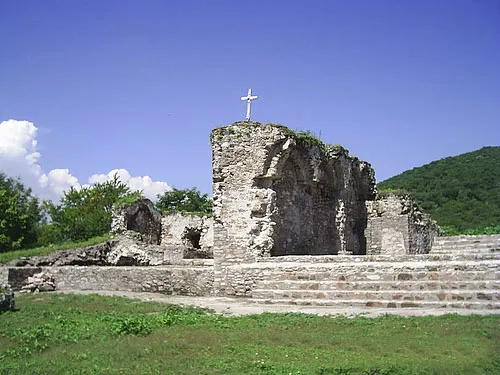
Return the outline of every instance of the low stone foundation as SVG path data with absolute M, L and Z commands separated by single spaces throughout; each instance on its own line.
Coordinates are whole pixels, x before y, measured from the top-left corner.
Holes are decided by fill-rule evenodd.
M 73 290 L 106 290 L 160 293 L 199 296 L 212 295 L 214 275 L 212 266 L 184 267 L 174 266 L 118 267 L 96 266 L 62 266 L 60 267 L 4 267 L 8 270 L 9 282 L 14 290 L 20 290 L 28 277 L 40 272 L 48 272 L 53 276 L 56 286 L 56 290 L 64 291 Z
M 256 303 L 269 303 L 344 307 L 423 308 L 458 308 L 500 311 L 500 236 L 470 236 L 438 239 L 429 254 L 353 256 L 347 255 L 291 256 L 260 258 L 254 263 L 231 264 L 223 268 L 214 266 L 214 260 L 184 260 L 184 265 L 158 266 L 102 266 L 0 267 L 0 276 L 18 290 L 29 276 L 41 272 L 49 272 L 53 277 L 57 290 L 66 291 L 74 290 L 151 292 L 175 295 L 240 297 Z

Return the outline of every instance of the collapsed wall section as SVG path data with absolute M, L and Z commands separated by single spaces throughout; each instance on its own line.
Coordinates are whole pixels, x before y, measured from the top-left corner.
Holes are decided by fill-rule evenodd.
M 368 250 L 366 254 L 373 255 L 384 254 L 393 255 L 416 254 L 425 254 L 430 252 L 434 238 L 439 234 L 439 227 L 436 222 L 431 219 L 429 215 L 422 213 L 411 196 L 407 194 L 397 194 L 392 193 L 380 195 L 375 201 L 367 201 L 368 222 L 366 231 L 367 245 Z
M 214 256 L 216 265 L 254 262 L 260 257 L 291 255 L 313 255 L 347 253 L 352 254 L 363 254 L 367 251 L 364 235 L 367 217 L 365 200 L 374 198 L 374 174 L 369 164 L 348 155 L 347 151 L 338 146 L 328 146 L 307 134 L 296 133 L 281 125 L 241 122 L 215 129 L 211 133 L 213 160 Z
M 112 213 L 111 234 L 121 234 L 124 239 L 134 240 L 135 244 L 129 244 L 128 247 L 139 247 L 153 250 L 157 254 L 153 262 L 149 261 L 148 264 L 179 264 L 185 259 L 213 259 L 213 221 L 211 216 L 200 216 L 176 212 L 160 213 L 149 199 L 144 199 L 127 206 L 115 207 Z M 159 260 L 158 254 L 162 255 Z
M 163 214 L 161 222 L 162 226 L 161 244 L 165 249 L 165 257 L 169 259 L 169 264 L 174 264 L 180 259 L 209 259 L 213 258 L 213 217 L 205 216 L 188 215 L 175 212 Z

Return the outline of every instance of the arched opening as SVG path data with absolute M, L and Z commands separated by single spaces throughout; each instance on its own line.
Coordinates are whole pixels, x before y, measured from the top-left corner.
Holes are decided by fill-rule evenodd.
M 339 249 L 339 240 L 335 222 L 335 211 L 336 203 L 333 171 L 328 173 L 328 168 L 322 168 L 323 175 L 320 182 L 315 181 L 313 168 L 308 162 L 310 157 L 305 149 L 295 148 L 281 167 L 280 178 L 272 182 L 272 189 L 276 191 L 276 213 L 272 219 L 276 224 L 273 238 L 274 244 L 271 250 L 271 256 L 295 255 L 315 255 L 336 254 Z

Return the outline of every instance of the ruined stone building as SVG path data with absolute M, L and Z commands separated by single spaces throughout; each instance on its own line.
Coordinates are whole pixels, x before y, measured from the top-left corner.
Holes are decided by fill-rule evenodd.
M 0 278 L 19 286 L 25 278 L 43 270 L 50 270 L 58 289 L 117 290 L 148 291 L 173 294 L 231 296 L 247 297 L 255 302 L 392 307 L 455 307 L 500 309 L 500 242 L 500 237 L 442 239 L 437 237 L 439 228 L 429 217 L 421 212 L 408 195 L 377 195 L 373 168 L 367 163 L 352 156 L 341 146 L 324 144 L 307 133 L 297 133 L 284 126 L 251 122 L 238 122 L 231 125 L 214 129 L 210 136 L 213 159 L 213 217 L 201 217 L 177 214 L 160 214 L 148 200 L 115 211 L 112 230 L 121 235 L 103 246 L 68 252 L 39 259 L 25 259 L 0 269 Z

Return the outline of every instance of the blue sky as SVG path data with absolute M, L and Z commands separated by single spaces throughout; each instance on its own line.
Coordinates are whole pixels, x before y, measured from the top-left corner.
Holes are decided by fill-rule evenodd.
M 132 176 L 146 176 L 179 188 L 196 186 L 203 192 L 211 193 L 211 153 L 208 134 L 215 127 L 245 119 L 245 103 L 240 100 L 250 86 L 259 98 L 252 107 L 253 121 L 281 123 L 295 129 L 310 130 L 327 143 L 343 144 L 354 155 L 373 164 L 378 181 L 437 159 L 500 144 L 500 2 L 496 0 L 321 0 L 188 1 L 120 0 L 56 1 L 0 0 L 0 122 L 11 119 L 31 121 L 37 129 L 29 140 L 36 140 L 36 167 L 48 176 L 50 170 L 66 169 L 82 185 L 92 176 L 123 168 Z M 10 168 L 10 175 L 24 166 L 7 158 L 0 159 L 0 169 Z M 4 125 L 4 155 L 9 150 Z M 9 133 L 18 125 L 10 123 Z

